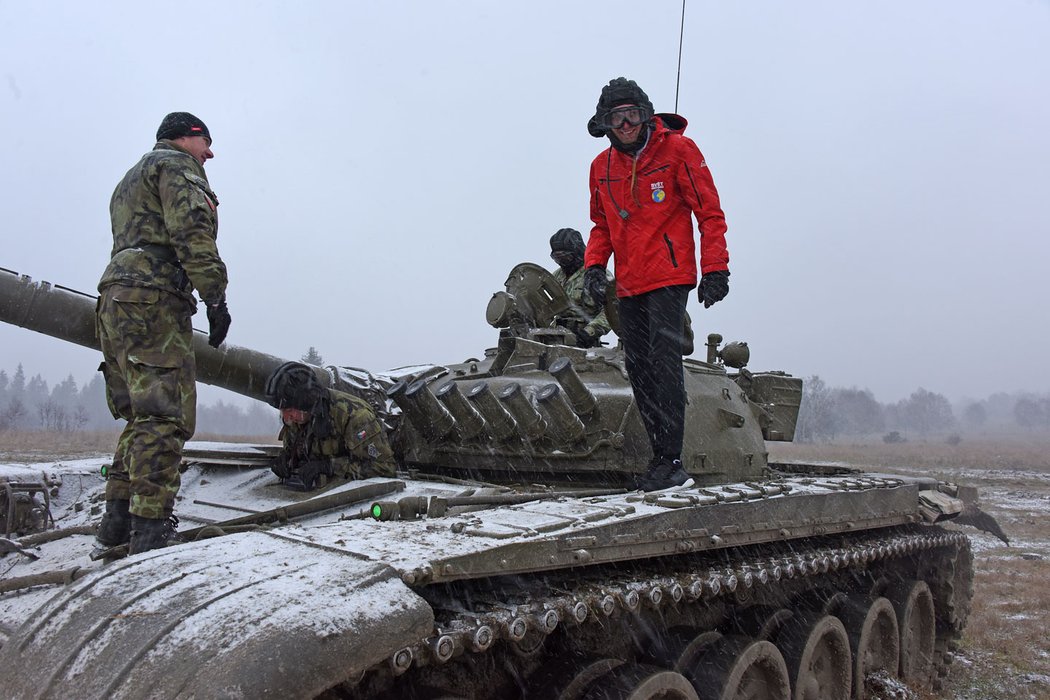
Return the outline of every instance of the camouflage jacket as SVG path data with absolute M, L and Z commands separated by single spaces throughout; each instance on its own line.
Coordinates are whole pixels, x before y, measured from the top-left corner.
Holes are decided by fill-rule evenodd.
M 583 285 L 585 268 L 581 266 L 576 272 L 569 276 L 560 268 L 556 269 L 552 274 L 565 291 L 569 299 L 571 306 L 569 312 L 558 320 L 559 325 L 575 329 L 580 328 L 597 339 L 611 331 L 604 309 L 599 307 L 585 290 Z M 612 276 L 607 274 L 611 281 Z
M 111 259 L 98 285 L 99 291 L 114 284 L 161 289 L 194 301 L 191 292 L 195 288 L 203 301 L 214 302 L 224 298 L 227 284 L 227 271 L 216 247 L 218 200 L 210 187 L 202 165 L 197 160 L 170 141 L 162 140 L 130 169 L 114 190 L 110 204 L 113 239 Z
M 303 425 L 284 425 L 279 436 L 283 443 L 283 455 L 294 470 L 301 462 L 329 459 L 334 475 L 350 478 L 366 478 L 372 476 L 392 476 L 396 470 L 391 448 L 383 428 L 371 406 L 364 400 L 348 394 L 328 389 L 327 418 L 322 425 L 316 418 Z

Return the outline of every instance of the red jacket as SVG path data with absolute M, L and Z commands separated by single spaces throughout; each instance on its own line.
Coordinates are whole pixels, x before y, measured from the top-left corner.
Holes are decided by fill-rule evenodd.
M 631 296 L 668 286 L 697 284 L 697 270 L 692 213 L 700 224 L 701 273 L 728 269 L 729 259 L 725 240 L 726 224 L 712 177 L 702 154 L 694 142 L 683 134 L 687 121 L 678 115 L 660 113 L 652 120 L 648 142 L 635 159 L 611 147 L 597 156 L 590 167 L 591 218 L 594 223 L 585 252 L 585 266 L 606 265 L 610 256 L 614 254 L 618 296 Z

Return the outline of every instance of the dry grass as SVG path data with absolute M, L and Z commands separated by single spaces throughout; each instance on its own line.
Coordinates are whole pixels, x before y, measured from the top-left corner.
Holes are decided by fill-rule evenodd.
M 953 447 L 942 440 L 899 444 L 861 443 L 814 445 L 770 443 L 771 460 L 837 462 L 901 473 L 934 475 L 960 483 L 980 486 L 982 508 L 996 517 L 1015 545 L 1009 548 L 988 535 L 967 528 L 975 547 L 976 570 L 973 609 L 947 687 L 938 695 L 923 696 L 964 700 L 1050 700 L 1050 586 L 1046 586 L 1050 577 L 1050 436 L 1024 438 L 969 440 Z
M 33 462 L 96 457 L 114 453 L 119 430 L 95 431 L 57 432 L 6 430 L 0 433 L 0 460 L 12 462 Z
M 120 431 L 115 429 L 103 431 L 53 432 L 33 431 L 0 431 L 0 460 L 7 462 L 33 462 L 110 456 L 115 448 Z M 201 441 L 256 443 L 267 443 L 268 441 L 257 436 L 236 436 L 201 433 L 194 436 L 194 440 Z
M 952 471 L 959 469 L 1040 471 L 1050 473 L 1050 434 L 991 438 L 967 439 L 956 445 L 949 445 L 944 438 L 893 444 L 886 444 L 877 439 L 869 441 L 856 441 L 821 444 L 768 443 L 772 460 L 810 460 L 847 462 L 852 465 L 885 468 L 899 467 L 911 469 L 918 468 Z

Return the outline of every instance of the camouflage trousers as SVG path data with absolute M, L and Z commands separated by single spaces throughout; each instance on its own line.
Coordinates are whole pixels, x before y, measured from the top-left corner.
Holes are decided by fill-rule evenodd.
M 104 289 L 97 304 L 96 328 L 104 358 L 100 369 L 104 372 L 109 407 L 115 418 L 123 418 L 128 422 L 119 439 L 112 466 L 107 475 L 106 500 L 129 500 L 131 514 L 156 519 L 171 515 L 180 483 L 180 466 L 184 442 L 194 433 L 196 414 L 195 361 L 192 349 L 192 304 L 176 296 L 156 289 L 112 285 Z

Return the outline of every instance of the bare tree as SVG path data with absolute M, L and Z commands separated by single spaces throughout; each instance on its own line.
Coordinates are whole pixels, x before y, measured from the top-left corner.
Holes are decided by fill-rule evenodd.
M 831 391 L 819 376 L 814 375 L 806 380 L 803 385 L 803 393 L 796 430 L 796 439 L 800 442 L 813 442 L 817 440 L 826 440 L 834 438 L 838 431 L 838 423 L 832 400 Z
M 1026 397 L 1018 400 L 1015 404 L 1013 412 L 1016 423 L 1021 427 L 1030 429 L 1040 427 L 1047 424 L 1048 420 L 1045 404 L 1046 400 L 1040 401 L 1036 399 Z
M 969 426 L 975 428 L 983 427 L 986 423 L 988 418 L 987 410 L 982 402 L 977 402 L 967 405 L 963 411 L 963 420 Z
M 955 425 L 955 418 L 949 402 L 943 395 L 932 392 L 920 387 L 907 398 L 897 404 L 897 417 L 898 423 L 896 427 L 923 435 L 951 428 Z
M 853 435 L 867 435 L 884 432 L 885 426 L 885 419 L 882 405 L 876 401 L 871 391 L 866 389 L 858 389 L 854 387 L 849 389 L 832 389 L 830 399 L 834 412 L 837 416 L 837 423 L 839 430 L 843 433 Z

